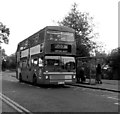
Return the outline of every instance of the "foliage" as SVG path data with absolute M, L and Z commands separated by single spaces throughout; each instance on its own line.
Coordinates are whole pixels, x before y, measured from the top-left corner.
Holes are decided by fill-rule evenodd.
M 92 23 L 93 17 L 91 17 L 90 18 L 89 13 L 82 13 L 77 10 L 77 5 L 75 2 L 74 5 L 72 7 L 71 11 L 63 20 L 63 21 L 57 23 L 61 26 L 67 26 L 74 29 L 76 33 L 75 34 L 76 41 L 77 45 L 77 55 L 80 56 L 90 56 L 90 51 L 91 51 L 96 47 L 96 43 L 91 40 L 93 37 L 97 37 L 97 34 L 93 34 L 93 30 L 94 24 Z
M 110 67 L 112 67 L 113 73 L 116 78 L 117 76 L 117 79 L 120 79 L 120 47 L 117 48 L 112 50 L 111 54 L 108 56 L 108 62 Z
M 113 49 L 109 57 L 109 59 L 111 62 L 111 64 L 110 64 L 113 68 L 114 69 L 118 68 L 120 64 L 120 46 L 119 48 Z
M 5 49 L 2 49 L 0 46 L 0 72 L 1 70 L 1 66 L 4 65 L 4 62 L 3 62 L 7 55 L 6 56 Z
M 10 31 L 9 28 L 6 27 L 5 25 L 3 25 L 3 23 L 0 22 L 0 56 L 1 58 L 0 58 L 0 71 L 1 71 L 1 66 L 2 66 L 2 68 L 7 65 L 5 65 L 5 58 L 7 55 L 5 54 L 5 50 L 4 49 L 2 49 L 2 47 L 1 47 L 1 43 L 5 43 L 5 44 L 8 44 L 9 43 L 9 39 L 8 38 L 10 34 Z M 1 65 L 2 64 L 2 65 Z
M 2 54 L 2 58 L 5 58 L 7 56 L 5 52 L 5 49 L 2 49 L 0 46 L 0 53 Z
M 7 27 L 0 22 L 0 43 L 1 43 L 5 42 L 3 43 L 8 44 L 9 41 L 8 38 L 10 34 L 10 32 L 9 28 L 5 28 Z
M 2 61 L 2 68 L 3 70 L 7 69 L 12 70 L 12 69 L 16 69 L 16 59 L 15 54 L 11 54 L 13 55 L 8 56 L 4 59 Z

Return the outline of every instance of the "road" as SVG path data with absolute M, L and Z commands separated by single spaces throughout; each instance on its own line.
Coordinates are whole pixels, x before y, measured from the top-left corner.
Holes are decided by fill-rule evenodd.
M 54 86 L 50 87 L 42 86 L 34 86 L 30 84 L 23 83 L 19 83 L 18 80 L 11 76 L 10 75 L 9 73 L 3 73 L 2 76 L 2 94 L 8 97 L 12 100 L 31 112 L 118 112 L 118 105 L 119 107 L 118 101 L 119 101 L 118 97 L 118 93 L 114 92 L 105 91 L 79 87 L 65 86 L 66 87 Z M 5 109 L 3 104 L 3 112 L 6 111 L 6 107 Z
M 10 113 L 15 112 L 17 113 L 17 111 L 13 108 L 4 102 L 1 101 L 1 98 L 0 101 L 1 102 L 2 102 L 2 105 L 0 105 L 0 112 L 12 112 Z

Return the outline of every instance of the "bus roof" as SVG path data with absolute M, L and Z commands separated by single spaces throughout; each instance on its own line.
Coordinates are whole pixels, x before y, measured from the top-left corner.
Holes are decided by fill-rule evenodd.
M 58 31 L 71 32 L 75 32 L 75 30 L 71 28 L 64 26 L 48 26 L 44 28 L 47 30 L 54 30 Z

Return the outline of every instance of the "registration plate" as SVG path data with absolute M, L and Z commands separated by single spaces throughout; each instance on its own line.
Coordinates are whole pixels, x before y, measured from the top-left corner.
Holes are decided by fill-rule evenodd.
M 64 82 L 58 82 L 58 84 L 64 84 Z

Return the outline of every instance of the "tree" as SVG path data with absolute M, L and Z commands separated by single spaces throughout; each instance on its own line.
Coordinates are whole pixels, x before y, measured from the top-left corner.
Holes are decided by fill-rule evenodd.
M 7 27 L 0 22 L 0 43 L 1 43 L 5 42 L 3 43 L 8 44 L 9 41 L 8 38 L 10 34 L 10 32 L 9 28 L 5 28 Z
M 92 23 L 93 17 L 91 17 L 90 18 L 89 13 L 82 13 L 77 10 L 77 5 L 75 2 L 72 7 L 71 11 L 63 20 L 63 21 L 57 23 L 61 26 L 67 26 L 74 29 L 75 31 L 75 35 L 77 47 L 77 55 L 80 56 L 90 56 L 90 51 L 91 51 L 96 47 L 96 43 L 90 39 L 94 38 L 92 37 L 97 37 L 98 34 L 95 33 L 94 35 L 93 30 L 94 24 Z
M 16 69 L 16 58 L 15 54 L 11 54 L 9 57 L 8 55 L 6 59 L 7 65 L 7 69 L 13 70 L 11 69 Z
M 113 61 L 112 62 L 111 66 L 115 69 L 118 68 L 119 64 L 120 66 L 120 46 L 119 48 L 113 49 L 109 57 L 109 60 Z
M 115 79 L 116 78 L 120 80 L 120 47 L 117 48 L 112 50 L 112 51 L 108 58 L 109 64 L 112 68 Z
M 4 54 L 5 50 L 3 48 L 2 50 L 1 43 L 3 43 L 8 44 L 9 40 L 8 38 L 10 34 L 10 31 L 8 27 L 7 29 L 5 25 L 2 25 L 4 24 L 0 22 L 0 72 L 1 70 L 2 63 L 5 63 L 3 62 L 4 58 L 3 60 L 4 56 L 5 52 Z
M 11 70 L 16 69 L 16 58 L 15 54 L 13 54 L 9 56 L 4 57 L 6 58 L 2 60 L 2 69 L 3 71 L 7 69 Z
M 6 65 L 5 64 L 7 63 L 5 63 L 7 55 L 6 56 L 5 49 L 2 49 L 0 46 L 0 72 L 1 70 L 1 65 L 3 70 L 4 69 Z

